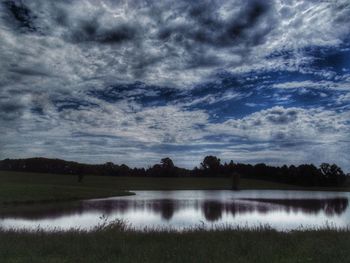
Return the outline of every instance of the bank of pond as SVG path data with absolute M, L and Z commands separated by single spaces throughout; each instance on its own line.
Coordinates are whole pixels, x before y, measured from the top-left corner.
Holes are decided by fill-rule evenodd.
M 67 202 L 15 205 L 7 205 L 0 216 L 0 228 L 5 229 L 34 230 L 39 228 L 46 231 L 57 229 L 64 230 L 75 229 L 88 230 L 93 229 L 100 225 L 116 220 L 122 220 L 137 230 L 148 228 L 182 230 L 199 226 L 205 229 L 229 226 L 233 227 L 250 228 L 263 225 L 268 225 L 273 229 L 284 231 L 329 227 L 336 228 L 346 228 L 350 226 L 350 209 L 349 205 L 350 197 L 350 192 L 275 190 L 244 190 L 240 191 L 222 190 L 178 190 L 174 191 L 133 191 L 134 195 L 119 196 L 106 198 L 91 199 L 72 202 Z

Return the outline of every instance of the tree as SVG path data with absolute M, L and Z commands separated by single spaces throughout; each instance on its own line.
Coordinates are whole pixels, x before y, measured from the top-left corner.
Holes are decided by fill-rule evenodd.
M 167 169 L 173 169 L 175 167 L 173 161 L 168 157 L 161 159 L 161 162 L 162 168 Z
M 214 170 L 218 170 L 219 169 L 221 164 L 221 160 L 215 156 L 206 156 L 201 164 L 201 167 L 204 169 Z
M 298 170 L 298 178 L 299 182 L 298 183 L 299 185 L 310 186 L 320 185 L 322 184 L 321 179 L 321 174 L 319 170 L 317 167 L 311 164 L 302 164 L 297 168 Z
M 321 170 L 323 176 L 327 179 L 329 178 L 331 174 L 330 169 L 330 164 L 326 163 L 322 163 L 320 166 L 320 170 Z
M 346 176 L 340 167 L 339 167 L 335 164 L 329 165 L 331 164 L 326 163 L 322 163 L 320 166 L 320 170 L 324 179 L 325 180 L 327 185 L 331 185 L 338 186 L 343 185 L 346 180 Z

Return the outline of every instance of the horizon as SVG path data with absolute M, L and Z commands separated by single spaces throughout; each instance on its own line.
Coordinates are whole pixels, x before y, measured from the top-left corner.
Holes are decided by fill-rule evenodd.
M 196 165 L 192 167 L 180 166 L 171 158 L 167 156 L 162 158 L 157 162 L 148 164 L 144 166 L 131 166 L 125 163 L 110 162 L 106 162 L 102 163 L 101 162 L 91 163 L 86 163 L 67 159 L 53 158 L 44 157 L 40 156 L 35 157 L 21 158 L 16 158 L 14 159 L 10 158 L 0 159 L 0 162 L 8 160 L 16 161 L 17 160 L 43 159 L 46 160 L 57 160 L 67 162 L 75 162 L 84 165 L 104 165 L 108 163 L 112 163 L 113 165 L 120 166 L 125 165 L 131 169 L 146 169 L 144 170 L 150 169 L 156 165 L 162 164 L 162 159 L 166 159 L 169 158 L 173 163 L 174 167 L 182 169 L 190 170 L 201 169 L 205 169 L 202 167 L 202 163 L 204 160 L 204 158 Z M 226 161 L 221 159 L 220 156 L 213 156 L 218 158 L 221 165 L 228 165 L 231 161 L 235 164 L 239 164 L 248 165 L 254 166 L 260 164 L 264 164 L 264 165 L 276 168 L 280 168 L 285 165 L 289 168 L 289 167 L 293 166 L 297 167 L 301 165 L 312 165 L 319 169 L 321 164 L 310 163 L 290 164 L 274 165 L 263 163 L 244 163 L 236 162 L 233 160 Z M 325 163 L 331 165 L 335 164 L 344 172 L 345 176 L 350 176 L 349 171 L 344 170 L 343 167 L 339 167 L 336 163 Z
M 0 2 L 0 159 L 14 159 L 42 156 L 92 164 L 110 162 L 136 167 L 146 167 L 158 162 L 164 157 L 169 156 L 178 167 L 191 168 L 198 166 L 205 156 L 214 155 L 227 162 L 254 164 L 261 163 L 274 166 L 289 165 L 334 163 L 350 173 L 350 3 L 346 1 L 249 0 L 192 2 L 188 1 L 164 1 L 158 2 L 95 0 L 61 1 L 25 1 L 15 0 Z

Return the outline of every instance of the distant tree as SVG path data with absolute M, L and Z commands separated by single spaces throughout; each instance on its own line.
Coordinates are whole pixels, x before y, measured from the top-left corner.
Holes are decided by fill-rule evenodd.
M 146 169 L 142 168 L 131 168 L 124 164 L 119 165 L 108 162 L 104 164 L 86 164 L 56 159 L 51 159 L 38 157 L 25 159 L 10 159 L 0 160 L 0 170 L 19 171 L 29 172 L 71 174 L 77 175 L 78 182 L 82 182 L 85 175 L 134 176 L 160 176 L 175 177 L 194 176 L 198 177 L 203 176 L 231 176 L 236 173 L 245 178 L 259 179 L 276 182 L 305 186 L 342 186 L 346 183 L 350 186 L 350 175 L 345 175 L 341 168 L 334 164 L 322 163 L 319 168 L 311 164 L 302 164 L 298 166 L 290 165 L 291 166 L 284 165 L 280 167 L 266 165 L 262 163 L 254 165 L 230 162 L 222 164 L 219 158 L 212 156 L 206 156 L 203 160 L 199 168 L 196 167 L 192 170 L 176 167 L 171 159 L 168 157 L 161 159 L 160 163 L 150 166 Z M 239 178 L 232 178 L 232 188 L 236 188 L 237 182 Z
M 322 177 L 320 172 L 318 168 L 317 170 L 317 167 L 311 164 L 303 164 L 299 166 L 298 165 L 297 171 L 298 169 L 298 184 L 300 185 L 309 186 L 322 185 Z
M 201 167 L 204 169 L 214 170 L 218 170 L 219 169 L 221 164 L 221 160 L 215 156 L 206 156 L 201 164 Z
M 103 168 L 104 172 L 103 171 L 104 175 L 111 176 L 116 174 L 116 165 L 115 167 L 114 163 L 110 162 L 106 162 L 103 166 L 104 170 Z
M 122 176 L 128 176 L 130 173 L 130 169 L 127 165 L 123 164 L 119 166 L 119 174 Z
M 335 164 L 329 165 L 331 164 L 326 163 L 322 163 L 320 166 L 320 170 L 325 181 L 326 181 L 326 185 L 340 186 L 345 183 L 346 179 L 346 176 L 340 167 L 339 167 Z
M 322 174 L 325 178 L 329 178 L 331 175 L 331 173 L 330 164 L 326 163 L 322 163 L 320 166 L 320 171 L 321 169 Z
M 162 168 L 167 169 L 173 169 L 175 167 L 173 161 L 168 157 L 161 159 L 161 162 Z
M 203 174 L 203 170 L 199 168 L 196 166 L 190 171 L 190 174 L 193 176 L 199 177 L 197 176 L 202 176 Z

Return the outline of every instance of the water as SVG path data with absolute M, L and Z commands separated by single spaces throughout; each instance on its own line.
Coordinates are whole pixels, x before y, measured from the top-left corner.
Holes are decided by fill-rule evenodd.
M 118 197 L 88 200 L 68 205 L 61 204 L 34 206 L 24 211 L 20 208 L 18 212 L 0 213 L 0 228 L 9 229 L 9 228 L 33 230 L 39 228 L 49 231 L 56 228 L 66 230 L 71 228 L 90 229 L 102 223 L 106 220 L 122 219 L 137 229 L 142 229 L 146 227 L 168 227 L 179 230 L 190 227 L 199 226 L 207 228 L 228 225 L 234 226 L 253 227 L 267 224 L 273 228 L 281 231 L 302 228 L 323 227 L 329 225 L 342 228 L 350 226 L 350 210 L 349 205 L 350 193 L 340 192 L 277 191 L 265 190 L 226 191 L 196 191 L 136 191 L 136 196 Z

